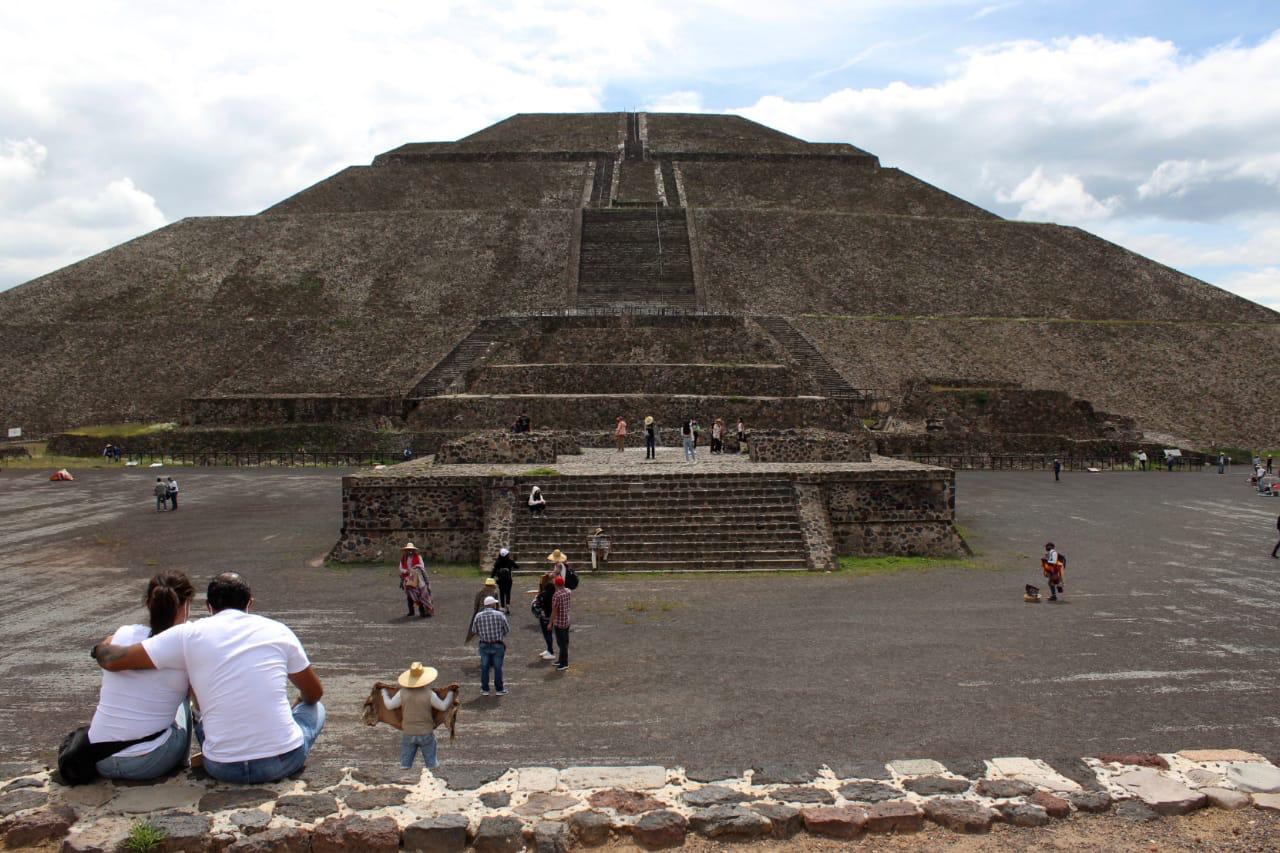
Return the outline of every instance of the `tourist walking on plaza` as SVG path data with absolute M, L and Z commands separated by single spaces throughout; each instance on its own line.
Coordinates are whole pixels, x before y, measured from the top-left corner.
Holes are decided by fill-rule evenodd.
M 1062 464 L 1059 458 L 1054 457 L 1052 465 L 1055 481 L 1060 481 L 1060 473 L 1062 469 Z
M 482 587 L 475 595 L 473 603 L 473 610 L 464 642 L 468 642 L 476 636 L 474 630 L 474 619 L 484 606 L 484 602 L 488 597 L 493 597 L 497 591 L 497 583 L 495 577 L 489 577 L 484 579 Z
M 434 614 L 433 602 L 428 574 L 421 554 L 413 543 L 409 542 L 402 548 L 399 569 L 400 585 L 405 594 L 408 607 L 408 616 L 412 617 L 416 606 L 421 618 L 428 618 Z
M 238 573 L 230 572 L 217 575 L 207 588 L 208 618 L 181 624 L 129 646 L 103 643 L 94 648 L 93 657 L 109 672 L 152 669 L 185 672 L 201 711 L 201 720 L 193 728 L 203 753 L 202 767 L 215 780 L 235 784 L 260 784 L 278 781 L 301 770 L 325 722 L 326 711 L 320 702 L 324 689 L 295 633 L 282 623 L 247 612 L 254 601 L 248 584 Z M 300 701 L 291 707 L 288 682 L 300 692 Z
M 1049 601 L 1058 601 L 1058 596 L 1064 589 L 1063 581 L 1065 566 L 1065 557 L 1059 554 L 1052 541 L 1045 544 L 1045 553 L 1042 559 L 1042 570 L 1049 583 L 1050 596 Z
M 166 486 L 167 496 L 171 509 L 175 511 L 178 509 L 178 502 L 179 486 L 176 480 L 171 476 L 166 479 Z
M 722 418 L 717 418 L 713 421 L 712 430 L 711 454 L 722 454 L 725 426 Z
M 545 509 L 547 503 L 539 486 L 534 485 L 531 490 L 528 500 L 528 505 L 530 513 L 535 516 L 540 515 Z
M 96 762 L 96 772 L 104 778 L 140 781 L 161 777 L 186 764 L 192 732 L 190 709 L 188 701 L 189 681 L 185 670 L 151 670 L 120 672 L 104 671 L 98 703 L 88 731 L 88 741 L 106 754 Z M 145 603 L 149 616 L 149 625 L 123 625 L 103 642 L 128 646 L 187 622 L 195 588 L 183 572 L 165 571 L 152 577 L 147 586 Z
M 385 688 L 381 689 L 383 704 L 388 710 L 400 709 L 402 738 L 401 747 L 400 768 L 411 769 L 415 758 L 420 751 L 425 766 L 430 770 L 438 766 L 437 745 L 434 733 L 436 722 L 433 711 L 447 711 L 453 704 L 457 694 L 451 689 L 443 699 L 428 686 L 438 677 L 438 670 L 414 661 L 397 679 L 399 688 L 393 696 Z
M 1146 471 L 1148 458 L 1145 450 L 1140 450 L 1137 457 L 1139 464 L 1141 470 Z
M 1218 474 L 1225 474 L 1227 459 L 1224 453 L 1220 453 L 1218 459 Z
M 511 557 L 509 549 L 504 547 L 500 549 L 490 576 L 496 580 L 499 593 L 500 606 L 504 612 L 509 613 L 514 571 L 518 571 L 518 565 L 515 559 Z
M 562 672 L 568 669 L 568 652 L 570 628 L 571 624 L 570 615 L 570 602 L 571 594 L 566 585 L 566 578 L 557 575 L 553 581 L 556 588 L 551 600 L 551 609 L 550 620 L 559 652 L 556 670 Z
M 646 416 L 644 421 L 645 429 L 646 455 L 646 460 L 651 460 L 656 459 L 657 429 L 652 416 Z
M 615 439 L 617 452 L 624 452 L 627 433 L 627 424 L 625 420 L 622 416 L 618 416 L 615 429 Z
M 510 629 L 507 617 L 498 609 L 499 600 L 491 596 L 484 599 L 482 610 L 473 617 L 470 631 L 479 638 L 479 652 L 481 664 L 481 696 L 489 696 L 490 670 L 493 670 L 495 694 L 501 696 L 508 694 L 503 679 L 503 666 L 506 648 L 505 639 Z
M 695 438 L 695 422 L 691 419 L 686 419 L 681 426 L 681 433 L 685 462 L 692 462 L 696 461 L 696 454 L 694 442 Z
M 551 660 L 555 658 L 553 647 L 553 635 L 550 622 L 551 618 L 552 600 L 555 590 L 554 582 L 557 577 L 553 568 L 542 575 L 532 605 L 532 612 L 538 620 L 545 644 L 545 650 L 539 655 L 542 660 Z
M 156 499 L 156 512 L 162 512 L 167 509 L 168 489 L 162 478 L 157 477 L 156 482 L 153 488 L 153 493 Z

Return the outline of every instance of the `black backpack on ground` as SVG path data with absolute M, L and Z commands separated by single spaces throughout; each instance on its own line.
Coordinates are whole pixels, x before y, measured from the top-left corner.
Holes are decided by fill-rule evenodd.
M 129 741 L 113 741 L 98 743 L 91 743 L 88 736 L 89 726 L 81 726 L 64 737 L 58 751 L 57 764 L 58 772 L 64 784 L 71 786 L 91 783 L 98 778 L 96 763 L 132 746 L 157 738 L 164 734 L 168 729 Z

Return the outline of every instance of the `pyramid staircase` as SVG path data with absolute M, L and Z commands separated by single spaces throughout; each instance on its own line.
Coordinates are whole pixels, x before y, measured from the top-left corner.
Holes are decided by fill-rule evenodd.
M 442 359 L 418 382 L 408 396 L 408 400 L 412 401 L 448 393 L 463 393 L 487 358 L 498 348 L 502 341 L 496 320 L 485 319 L 478 324 Z
M 668 306 L 692 309 L 697 305 L 685 210 L 681 209 L 646 208 L 642 209 L 586 209 L 582 209 L 582 236 L 579 263 L 578 306 L 592 308 L 618 306 Z
M 837 398 L 862 398 L 864 394 L 851 386 L 834 368 L 808 338 L 786 318 L 781 316 L 758 316 L 756 320 L 785 350 L 789 355 L 813 380 L 822 396 Z

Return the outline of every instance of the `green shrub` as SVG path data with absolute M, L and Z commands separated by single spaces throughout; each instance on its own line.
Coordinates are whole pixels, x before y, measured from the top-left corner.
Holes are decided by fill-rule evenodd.
M 139 821 L 132 825 L 124 842 L 124 848 L 131 853 L 151 853 L 160 847 L 166 837 L 164 832 L 146 821 Z

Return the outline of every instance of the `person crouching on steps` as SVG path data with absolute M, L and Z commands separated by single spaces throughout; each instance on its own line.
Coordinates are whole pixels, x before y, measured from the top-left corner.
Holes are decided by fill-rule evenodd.
M 451 689 L 443 699 L 428 687 L 438 676 L 437 669 L 415 662 L 397 678 L 400 689 L 392 696 L 385 688 L 381 691 L 384 705 L 389 709 L 402 709 L 402 741 L 400 761 L 401 768 L 408 769 L 412 767 L 416 754 L 420 751 L 425 765 L 429 770 L 437 766 L 437 743 L 434 735 L 435 723 L 432 710 L 447 711 L 456 699 L 456 693 Z
M 1042 559 L 1042 570 L 1049 583 L 1050 601 L 1057 601 L 1059 593 L 1064 591 L 1063 578 L 1064 580 L 1065 560 L 1057 551 L 1053 542 L 1048 542 L 1045 546 L 1045 553 Z

